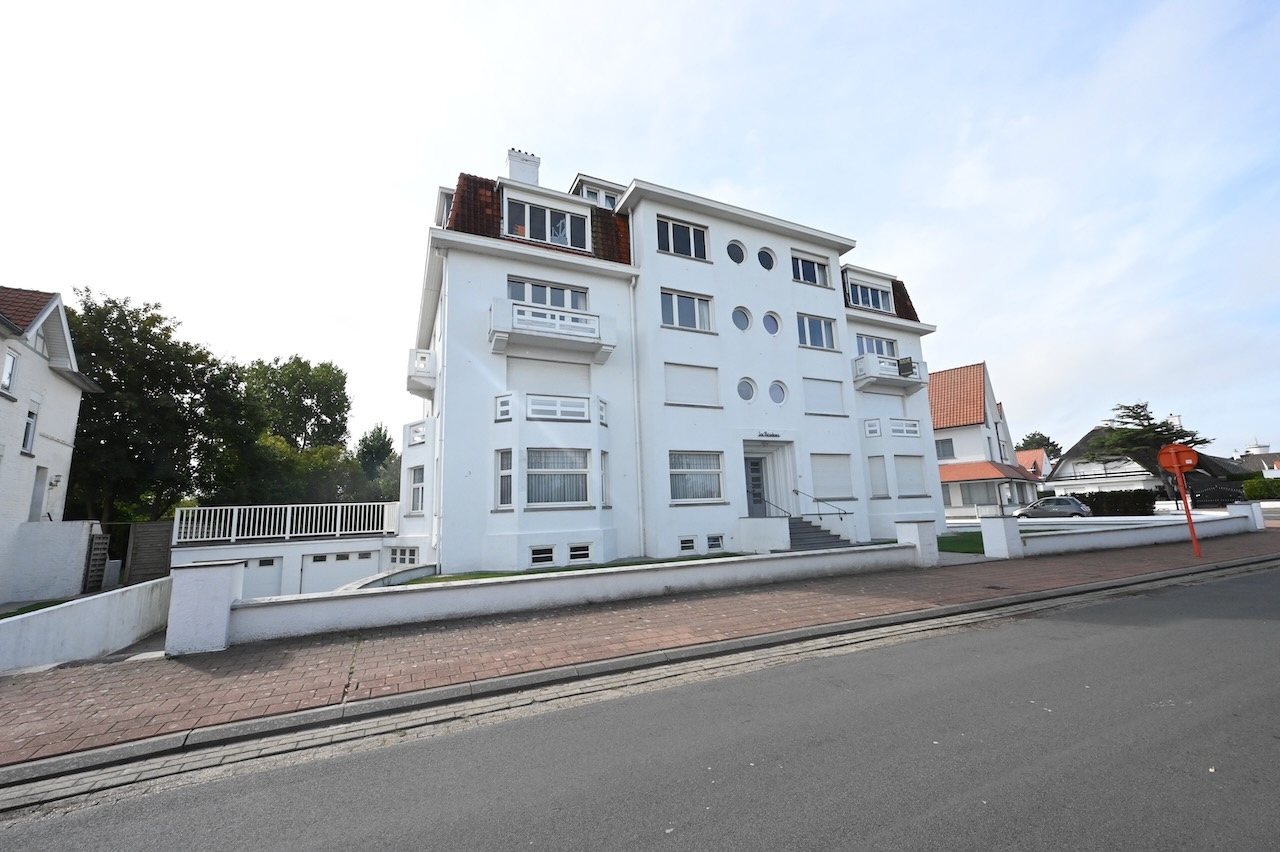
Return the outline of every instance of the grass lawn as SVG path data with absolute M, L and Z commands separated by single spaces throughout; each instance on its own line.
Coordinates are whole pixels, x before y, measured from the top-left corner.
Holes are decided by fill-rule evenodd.
M 949 534 L 937 537 L 938 547 L 941 552 L 973 554 L 985 554 L 981 532 L 974 531 Z
M 66 602 L 66 599 L 57 599 L 30 603 L 16 610 L 0 613 L 0 619 L 6 618 L 23 614 Z

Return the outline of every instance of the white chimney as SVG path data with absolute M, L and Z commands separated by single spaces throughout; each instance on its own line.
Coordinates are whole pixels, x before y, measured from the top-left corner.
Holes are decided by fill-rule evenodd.
M 534 155 L 513 148 L 508 150 L 507 159 L 508 175 L 511 180 L 534 185 L 539 185 L 539 174 L 540 158 Z

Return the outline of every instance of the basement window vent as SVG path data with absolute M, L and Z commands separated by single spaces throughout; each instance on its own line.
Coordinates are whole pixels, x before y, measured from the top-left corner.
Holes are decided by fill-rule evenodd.
M 347 553 L 340 553 L 335 556 L 336 561 L 349 561 L 351 555 Z
M 681 552 L 692 552 L 696 550 L 696 538 L 693 536 L 687 536 L 685 537 L 681 537 L 679 543 L 679 548 Z
M 326 555 L 312 555 L 312 562 L 326 562 L 329 556 Z
M 531 547 L 531 564 L 535 566 L 542 565 L 549 565 L 554 564 L 554 546 Z
M 569 558 L 571 562 L 576 561 L 589 561 L 591 556 L 591 549 L 589 544 L 578 544 L 569 546 Z
M 360 552 L 357 556 L 358 559 L 364 560 L 371 559 L 371 552 Z
M 263 559 L 258 559 L 258 567 L 269 567 L 273 566 L 275 561 L 274 558 L 267 558 Z
M 410 565 L 417 563 L 418 548 L 414 547 L 394 547 L 390 549 L 390 562 L 394 565 Z
M 708 550 L 723 550 L 723 536 L 716 534 L 707 536 L 707 546 Z

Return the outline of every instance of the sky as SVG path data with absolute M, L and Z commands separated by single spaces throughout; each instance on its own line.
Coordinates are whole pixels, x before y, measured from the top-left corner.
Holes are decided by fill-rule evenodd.
M 1015 439 L 1039 430 L 1067 448 L 1121 404 L 1146 401 L 1158 417 L 1176 413 L 1224 456 L 1259 440 L 1280 451 L 1280 287 L 1280 5 L 1271 0 L 972 2 L 573 2 L 157 3 L 0 0 L 0 285 L 58 292 L 74 306 L 76 287 L 159 307 L 181 323 L 178 335 L 239 363 L 281 356 L 333 362 L 348 373 L 352 441 L 381 421 L 395 437 L 422 409 L 404 387 L 437 188 L 455 185 L 458 173 L 503 177 L 508 147 L 540 155 L 542 185 L 567 190 L 577 172 L 624 184 L 643 179 L 858 240 L 844 260 L 904 279 L 923 322 L 938 326 L 923 347 L 931 371 L 985 361 Z

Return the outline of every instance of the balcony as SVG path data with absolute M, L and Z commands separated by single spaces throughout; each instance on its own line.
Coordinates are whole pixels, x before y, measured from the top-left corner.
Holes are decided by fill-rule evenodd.
M 426 399 L 432 399 L 436 388 L 438 373 L 435 354 L 432 350 L 416 349 L 410 350 L 407 377 L 407 388 L 410 393 Z
M 861 390 L 869 386 L 903 388 L 909 393 L 914 393 L 926 387 L 928 382 L 927 366 L 924 362 L 911 359 L 901 359 L 871 354 L 867 354 L 854 359 L 853 366 L 855 389 Z
M 495 299 L 491 308 L 489 337 L 494 354 L 503 354 L 511 345 L 589 353 L 597 364 L 605 364 L 616 345 L 616 334 L 610 321 L 593 314 L 553 307 L 520 303 L 505 299 Z

